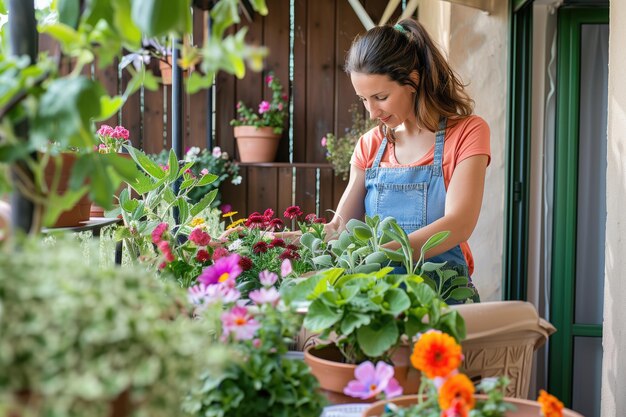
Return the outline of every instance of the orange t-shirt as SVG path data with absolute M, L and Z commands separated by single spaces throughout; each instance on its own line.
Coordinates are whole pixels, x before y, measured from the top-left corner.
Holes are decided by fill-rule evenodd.
M 490 133 L 489 126 L 481 117 L 473 115 L 457 121 L 453 124 L 448 123 L 446 130 L 444 145 L 443 165 L 444 183 L 447 189 L 456 166 L 466 158 L 477 155 L 488 155 L 488 165 L 491 159 L 490 152 Z M 350 163 L 363 170 L 372 166 L 383 139 L 377 126 L 359 138 Z M 428 152 L 419 160 L 409 164 L 401 164 L 396 160 L 394 145 L 388 142 L 379 166 L 386 168 L 431 165 L 434 160 L 434 144 Z M 473 259 L 468 243 L 463 241 L 460 246 L 468 264 L 470 275 L 473 271 Z

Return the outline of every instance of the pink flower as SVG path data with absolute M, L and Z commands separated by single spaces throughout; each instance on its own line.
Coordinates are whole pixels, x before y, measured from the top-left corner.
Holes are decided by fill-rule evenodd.
M 220 147 L 218 146 L 217 146 L 213 148 L 212 152 L 212 156 L 216 158 L 219 158 L 221 156 L 222 152 Z
M 363 399 L 369 399 L 374 397 L 384 391 L 388 399 L 402 394 L 402 387 L 399 386 L 398 382 L 394 377 L 394 370 L 392 366 L 381 361 L 376 364 L 375 368 L 371 361 L 366 361 L 357 366 L 354 373 L 356 379 L 349 382 L 344 389 L 344 394 L 353 397 Z
M 302 215 L 303 213 L 299 206 L 289 206 L 284 212 L 284 217 L 290 219 L 294 219 Z
M 228 204 L 223 204 L 218 208 L 221 210 L 222 214 L 224 214 L 228 213 L 232 211 L 232 205 Z
M 277 107 L 279 111 L 282 111 L 283 109 L 283 105 L 282 103 L 278 103 Z
M 166 262 L 173 262 L 175 259 L 174 255 L 172 254 L 169 242 L 163 240 L 159 242 L 157 246 L 164 256 Z
M 327 143 L 327 139 L 324 135 L 321 140 L 320 143 L 322 147 L 326 147 Z
M 228 250 L 222 247 L 216 247 L 214 251 L 212 256 L 212 260 L 215 261 L 216 261 L 221 258 L 226 256 L 229 255 L 229 254 Z
M 208 245 L 211 239 L 210 235 L 204 231 L 200 228 L 194 228 L 190 234 L 189 235 L 189 240 L 198 246 L 204 246 Z
M 152 231 L 151 238 L 152 236 L 152 241 L 155 245 L 161 242 L 163 234 L 168 230 L 168 223 L 163 222 L 156 226 L 156 228 Z
M 316 214 L 315 213 L 311 213 L 305 216 L 305 221 L 308 223 L 314 223 L 317 218 Z
M 129 136 L 129 131 L 122 126 L 116 126 L 113 130 L 111 136 L 114 138 L 128 140 Z
M 290 274 L 293 270 L 292 268 L 291 261 L 288 259 L 284 259 L 281 265 L 281 275 L 283 278 Z
M 198 278 L 198 282 L 206 285 L 210 285 L 220 283 L 225 283 L 232 287 L 234 286 L 236 277 L 240 275 L 242 271 L 241 267 L 239 265 L 240 256 L 236 253 L 231 255 L 219 258 L 213 265 L 204 269 Z
M 203 168 L 200 172 L 201 175 L 203 176 L 209 174 L 209 172 L 207 168 Z
M 270 304 L 274 306 L 279 302 L 280 296 L 279 292 L 273 287 L 263 288 L 249 292 L 249 298 L 258 305 L 265 304 Z
M 279 277 L 274 273 L 267 270 L 265 270 L 259 273 L 259 280 L 261 284 L 265 287 L 272 287 Z
M 221 319 L 223 327 L 223 337 L 226 338 L 229 334 L 233 334 L 235 340 L 248 340 L 253 338 L 255 333 L 261 326 L 249 313 L 245 307 L 237 306 L 222 314 Z
M 258 113 L 261 114 L 262 114 L 270 110 L 271 107 L 269 102 L 265 100 L 263 100 L 259 105 Z
M 205 306 L 220 301 L 226 304 L 235 302 L 240 298 L 241 294 L 237 289 L 221 285 L 211 285 L 207 286 L 203 284 L 199 284 L 188 289 L 188 298 L 191 303 L 195 305 L 203 305 Z
M 267 85 L 269 86 L 273 80 L 275 78 L 271 75 L 268 75 L 265 80 Z
M 98 129 L 97 134 L 103 136 L 112 136 L 114 130 L 111 126 L 107 125 L 100 125 L 102 126 Z

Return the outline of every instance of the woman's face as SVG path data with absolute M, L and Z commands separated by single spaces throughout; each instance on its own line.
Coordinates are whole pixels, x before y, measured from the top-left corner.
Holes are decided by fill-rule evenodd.
M 369 113 L 371 119 L 378 119 L 390 128 L 394 129 L 408 120 L 414 121 L 415 117 L 413 104 L 415 91 L 410 85 L 402 85 L 390 79 L 387 75 L 375 74 L 367 74 L 354 72 L 350 74 L 352 83 L 356 93 Z

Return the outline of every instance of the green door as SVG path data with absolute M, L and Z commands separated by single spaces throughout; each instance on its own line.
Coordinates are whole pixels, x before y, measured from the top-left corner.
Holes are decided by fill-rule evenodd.
M 608 8 L 562 8 L 558 10 L 557 84 L 553 231 L 550 315 L 550 320 L 558 330 L 550 339 L 548 389 L 568 406 L 588 417 L 599 417 L 602 355 L 602 322 L 604 267 L 604 243 L 606 216 L 606 189 L 608 58 Z

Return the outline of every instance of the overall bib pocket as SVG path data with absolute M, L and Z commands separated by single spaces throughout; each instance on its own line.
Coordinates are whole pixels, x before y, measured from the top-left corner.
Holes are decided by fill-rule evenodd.
M 426 221 L 427 183 L 422 181 L 421 183 L 398 184 L 390 183 L 380 183 L 376 184 L 377 196 L 375 213 L 384 213 L 384 217 L 392 215 L 407 234 L 424 226 Z

